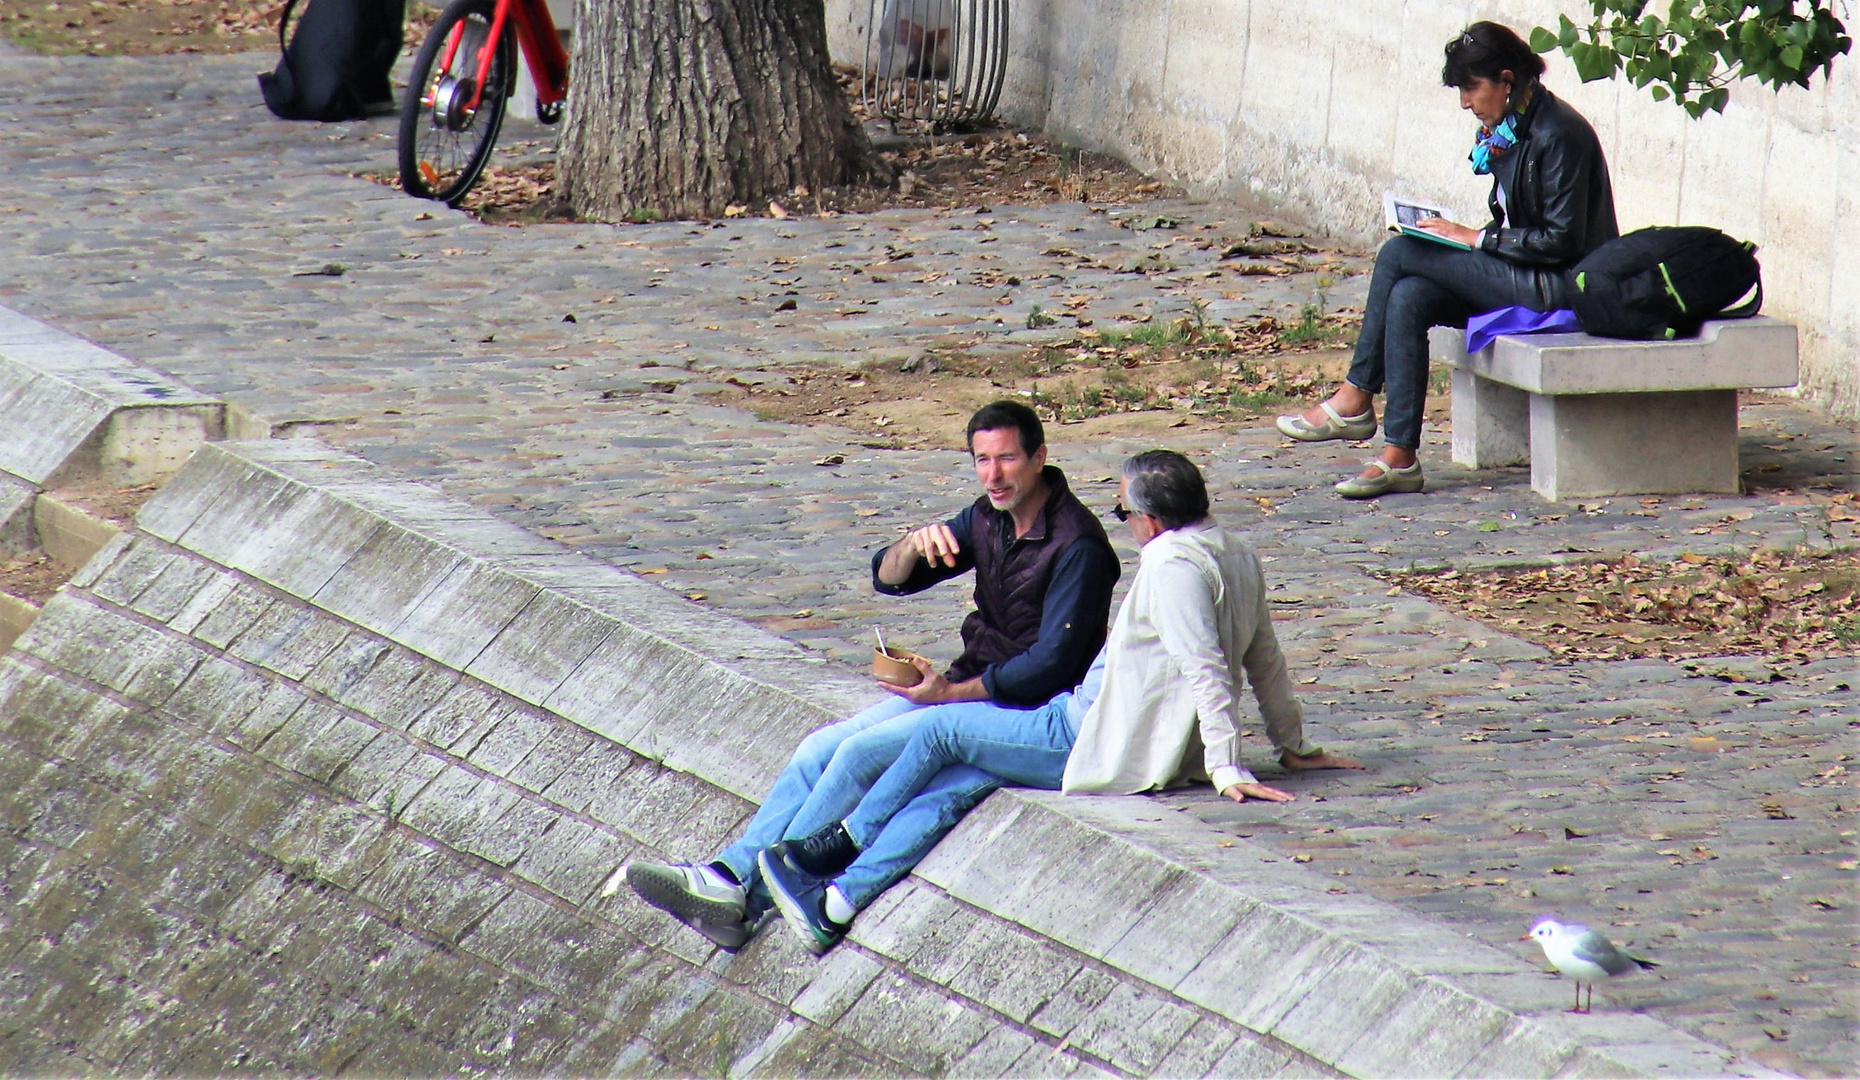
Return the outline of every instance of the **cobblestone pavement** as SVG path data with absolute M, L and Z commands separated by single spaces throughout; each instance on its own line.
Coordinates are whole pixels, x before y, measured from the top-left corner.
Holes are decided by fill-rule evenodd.
M 1212 319 L 1295 313 L 1319 289 L 1315 274 L 1241 279 L 1199 244 L 1248 220 L 1245 207 L 1172 202 L 1180 230 L 1135 233 L 1082 205 L 640 226 L 488 227 L 349 175 L 391 167 L 390 124 L 285 125 L 262 110 L 251 77 L 262 57 L 44 60 L 0 53 L 0 301 L 236 402 L 284 434 L 311 432 L 704 602 L 856 663 L 873 624 L 934 656 L 949 656 L 962 590 L 879 604 L 865 583 L 865 551 L 974 497 L 962 454 L 864 449 L 847 431 L 774 425 L 706 403 L 705 390 L 789 362 L 904 357 L 932 342 L 1018 343 L 1032 304 L 1057 312 L 1076 296 L 1102 327 L 1122 316 L 1169 316 L 1202 299 Z M 1658 974 L 1603 987 L 1607 1008 L 1644 1009 L 1783 1070 L 1823 1075 L 1856 1069 L 1855 795 L 1849 774 L 1860 677 L 1852 658 L 1774 669 L 1752 660 L 1687 668 L 1660 661 L 1553 663 L 1541 649 L 1367 577 L 1376 569 L 1852 543 L 1852 523 L 1828 520 L 1825 495 L 1854 487 L 1855 431 L 1781 399 L 1752 399 L 1744 410 L 1747 495 L 1543 504 L 1520 469 L 1469 472 L 1450 465 L 1443 433 L 1428 433 L 1429 493 L 1357 506 L 1328 493 L 1367 448 L 1292 448 L 1260 426 L 1178 440 L 1207 466 L 1223 520 L 1250 530 L 1268 559 L 1285 638 L 1318 738 L 1367 760 L 1369 773 L 1285 780 L 1308 797 L 1283 809 L 1180 792 L 1157 800 L 1225 832 L 1253 836 L 1337 881 L 1540 959 L 1518 936 L 1539 911 L 1591 922 L 1664 963 Z M 1075 443 L 1056 427 L 1053 454 L 1089 502 L 1109 506 L 1116 462 L 1136 445 Z M 1360 276 L 1328 288 L 1333 305 L 1360 299 Z M 506 141 L 539 134 L 513 120 Z

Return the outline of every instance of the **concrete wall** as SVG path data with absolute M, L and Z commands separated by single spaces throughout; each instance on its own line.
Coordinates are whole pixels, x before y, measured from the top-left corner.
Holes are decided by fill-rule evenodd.
M 1473 123 L 1439 81 L 1442 46 L 1468 22 L 1487 17 L 1519 28 L 1554 23 L 1557 8 L 1586 19 L 1589 4 L 1415 0 L 1102 0 L 1089 4 L 1023 0 L 1012 7 L 1011 68 L 1001 108 L 1012 121 L 1118 156 L 1203 194 L 1247 194 L 1286 204 L 1325 229 L 1371 241 L 1380 225 L 1380 194 L 1390 188 L 1463 207 L 1463 221 L 1481 223 L 1487 183 L 1473 177 L 1465 160 Z M 1592 121 L 1607 148 L 1623 229 L 1659 224 L 1709 224 L 1761 245 L 1768 313 L 1801 324 L 1804 392 L 1846 418 L 1860 414 L 1860 57 L 1840 60 L 1831 79 L 1806 90 L 1738 86 L 1725 113 L 1691 121 L 1680 109 L 1613 80 L 1582 86 L 1561 55 L 1550 57 L 1549 85 Z M 835 55 L 856 60 L 867 0 L 832 0 Z

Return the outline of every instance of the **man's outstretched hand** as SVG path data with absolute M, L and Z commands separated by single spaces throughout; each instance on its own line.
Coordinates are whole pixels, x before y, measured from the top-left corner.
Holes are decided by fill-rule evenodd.
M 937 523 L 917 528 L 887 548 L 880 563 L 877 576 L 880 582 L 894 586 L 901 585 L 909 580 L 919 558 L 933 567 L 957 567 L 961 555 L 960 546 L 953 532 L 946 523 Z
M 956 567 L 960 551 L 960 547 L 952 530 L 945 523 L 935 523 L 912 531 L 907 537 L 916 554 L 931 566 Z
M 1299 756 L 1289 751 L 1282 751 L 1280 764 L 1290 772 L 1324 769 L 1365 769 L 1364 765 L 1352 759 L 1320 750 L 1316 753 L 1308 756 Z
M 1266 801 L 1279 802 L 1291 802 L 1296 798 L 1293 794 L 1267 785 L 1256 783 L 1242 783 L 1229 786 L 1221 794 L 1237 802 L 1243 802 L 1250 798 Z

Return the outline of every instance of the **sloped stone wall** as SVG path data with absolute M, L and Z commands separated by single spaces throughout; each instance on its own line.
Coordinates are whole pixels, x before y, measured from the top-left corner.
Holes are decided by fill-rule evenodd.
M 8 1018 L 0 1024 L 0 1056 L 9 1072 L 132 1071 L 523 1072 L 737 1074 L 1022 1073 L 1106 1066 L 1147 1073 L 1175 1052 L 1236 1072 L 1326 1073 L 1295 1053 L 923 885 L 899 893 L 871 920 L 878 937 L 818 962 L 778 931 L 733 959 L 604 883 L 628 856 L 711 850 L 742 823 L 750 804 L 378 637 L 303 613 L 265 587 L 143 538 L 124 546 L 85 591 L 60 595 L 0 671 L 10 817 L 4 842 Z
M 196 507 L 207 521 L 196 540 L 264 573 L 266 581 L 144 532 L 119 541 L 53 602 L 0 667 L 0 764 L 7 782 L 0 945 L 9 955 L 0 1058 L 8 1072 L 134 1071 L 517 1072 L 859 1075 L 1093 1071 L 1094 1063 L 1147 1072 L 1178 1048 L 1229 1061 L 1232 1071 L 1325 1070 L 1231 1023 L 1176 1003 L 1168 1026 L 1133 1044 L 1119 1022 L 1131 1010 L 1153 1016 L 1167 995 L 1026 930 L 994 925 L 974 972 L 964 940 L 943 942 L 945 979 L 912 969 L 929 942 L 921 905 L 935 895 L 942 927 L 999 922 L 924 885 L 896 895 L 876 948 L 848 945 L 822 963 L 777 931 L 734 958 L 607 884 L 626 858 L 711 852 L 754 808 L 712 780 L 679 771 L 468 673 L 473 668 L 543 698 L 546 664 L 509 663 L 469 634 L 476 623 L 428 590 L 430 622 L 381 615 L 418 576 L 379 570 L 347 593 L 333 571 L 367 544 L 437 556 L 404 532 L 345 527 L 341 504 L 300 485 L 307 507 L 293 515 L 279 490 L 241 500 L 279 513 L 270 530 L 207 497 L 221 479 L 251 462 L 218 452 L 148 511 L 157 528 L 180 533 Z M 642 705 L 688 736 L 720 713 L 696 687 Z M 352 613 L 458 659 L 465 673 L 292 594 L 318 588 L 328 597 L 355 596 Z M 744 779 L 786 745 L 763 752 L 737 727 L 715 773 Z M 562 629 L 515 619 L 484 631 L 563 657 Z M 479 563 L 446 595 L 495 598 L 519 586 Z M 548 562 L 520 532 L 479 537 L 509 560 Z M 636 654 L 610 662 L 620 699 L 628 670 L 664 672 Z M 777 725 L 784 742 L 826 713 L 810 702 L 803 721 Z M 761 638 L 750 649 L 793 648 Z M 671 598 L 645 585 L 647 603 Z M 293 529 L 299 543 L 268 544 Z
M 1328 896 L 1321 880 L 1230 840 L 1217 849 L 1198 823 L 1138 799 L 1080 799 L 1039 792 L 997 792 L 822 960 L 777 925 L 732 957 L 614 886 L 626 859 L 705 856 L 737 830 L 801 733 L 863 701 L 867 688 L 800 649 L 310 442 L 208 445 L 46 609 L 0 665 L 0 1069 L 10 1072 L 727 1075 L 1541 1075 L 1735 1071 L 1727 1055 L 1639 1014 L 1563 1020 L 1561 988 L 1515 958 L 1358 896 Z

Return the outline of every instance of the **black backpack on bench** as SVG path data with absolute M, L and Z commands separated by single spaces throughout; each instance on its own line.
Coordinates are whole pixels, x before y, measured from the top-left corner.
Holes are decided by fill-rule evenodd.
M 286 27 L 299 0 L 288 0 L 279 21 L 279 41 L 282 54 L 275 71 L 257 76 L 267 107 L 278 117 L 289 120 L 339 121 L 363 118 L 384 102 L 391 106 L 392 91 L 388 75 L 402 49 L 405 0 L 307 0 L 294 34 L 286 41 Z
M 1708 227 L 1647 227 L 1607 242 L 1590 253 L 1575 267 L 1573 309 L 1583 330 L 1591 335 L 1639 340 L 1694 337 L 1705 320 L 1755 316 L 1762 304 L 1760 266 L 1754 256 L 1755 246 Z M 1754 289 L 1749 302 L 1730 307 Z

